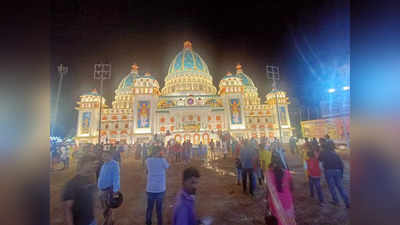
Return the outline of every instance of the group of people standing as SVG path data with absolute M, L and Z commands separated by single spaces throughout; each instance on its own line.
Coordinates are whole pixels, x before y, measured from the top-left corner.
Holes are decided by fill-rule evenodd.
M 77 174 L 70 180 L 66 183 L 62 196 L 62 200 L 64 205 L 65 221 L 66 225 L 96 225 L 94 214 L 96 206 L 95 201 L 99 202 L 98 208 L 101 208 L 104 219 L 103 225 L 113 225 L 112 213 L 112 209 L 119 206 L 123 199 L 120 187 L 121 152 L 125 151 L 125 145 L 117 144 L 111 146 L 101 145 L 87 145 L 82 148 L 82 152 L 77 155 Z M 163 225 L 162 207 L 166 188 L 166 176 L 167 170 L 170 166 L 166 157 L 168 152 L 162 141 L 154 140 L 149 143 L 141 145 L 136 150 L 141 151 L 144 161 L 145 171 L 147 177 L 146 192 L 147 197 L 146 218 L 146 225 L 152 224 L 152 216 L 154 208 L 156 208 L 157 221 L 158 225 Z M 200 220 L 196 216 L 194 205 L 195 201 L 196 188 L 199 182 L 200 174 L 198 170 L 192 166 L 183 170 L 182 181 L 182 190 L 178 193 L 174 210 L 173 221 L 173 225 L 210 225 L 212 220 L 209 216 Z M 190 142 L 186 142 L 182 145 L 187 149 L 182 152 L 188 153 L 191 146 Z M 181 156 L 185 160 L 191 155 Z M 94 174 L 96 174 L 96 182 L 92 179 Z M 146 157 L 142 154 L 146 151 Z M 147 149 L 141 149 L 142 146 Z
M 336 188 L 345 204 L 346 208 L 350 208 L 350 204 L 348 196 L 343 186 L 344 163 L 335 150 L 335 144 L 326 134 L 325 138 L 320 138 L 318 142 L 315 138 L 310 142 L 309 142 L 307 137 L 303 146 L 303 159 L 306 171 L 306 179 L 308 179 L 310 190 L 310 196 L 314 198 L 314 188 L 316 191 L 318 196 L 320 207 L 325 203 L 320 182 L 323 173 L 324 174 L 327 185 L 332 198 L 333 200 L 329 202 L 335 205 L 339 205 L 339 198 L 338 200 Z
M 196 149 L 190 141 L 185 141 L 181 144 L 173 140 L 168 141 L 165 146 L 163 141 L 155 140 L 148 143 L 138 143 L 132 146 L 128 146 L 120 144 L 110 146 L 98 145 L 86 153 L 94 152 L 97 154 L 85 154 L 77 158 L 77 175 L 68 182 L 63 193 L 63 198 L 67 225 L 96 225 L 93 213 L 94 205 L 91 203 L 97 191 L 105 220 L 104 225 L 112 225 L 112 208 L 109 203 L 111 199 L 121 198 L 120 183 L 121 153 L 125 151 L 134 153 L 136 159 L 141 159 L 147 176 L 146 191 L 147 198 L 146 215 L 146 225 L 152 224 L 153 211 L 156 207 L 157 225 L 163 225 L 162 209 L 166 188 L 166 181 L 167 173 L 170 163 L 188 162 L 192 159 L 203 160 L 207 159 L 215 160 L 213 154 L 222 153 L 225 158 L 230 150 L 236 159 L 235 164 L 237 175 L 236 184 L 242 185 L 243 193 L 254 196 L 257 185 L 266 189 L 266 197 L 267 201 L 265 215 L 266 220 L 274 217 L 276 224 L 295 224 L 295 214 L 293 196 L 293 183 L 289 167 L 286 161 L 285 150 L 278 139 L 263 138 L 259 141 L 253 138 L 249 139 L 243 138 L 229 142 L 218 142 L 214 144 L 213 140 L 207 145 L 199 144 Z M 300 150 L 289 145 L 293 154 L 299 154 L 304 162 L 306 175 L 310 189 L 310 196 L 314 197 L 316 191 L 321 207 L 325 202 L 320 182 L 323 173 L 332 197 L 331 204 L 338 205 L 339 201 L 336 192 L 336 188 L 348 209 L 350 206 L 349 199 L 343 187 L 342 181 L 344 169 L 343 162 L 336 153 L 333 141 L 326 137 L 316 142 L 309 142 L 307 138 L 304 144 Z M 210 225 L 212 220 L 209 216 L 200 220 L 196 217 L 194 206 L 196 190 L 200 176 L 199 171 L 192 166 L 184 170 L 182 176 L 182 189 L 178 192 L 172 220 L 174 225 Z M 97 185 L 92 182 L 90 176 L 95 171 Z M 268 224 L 274 224 L 270 219 Z

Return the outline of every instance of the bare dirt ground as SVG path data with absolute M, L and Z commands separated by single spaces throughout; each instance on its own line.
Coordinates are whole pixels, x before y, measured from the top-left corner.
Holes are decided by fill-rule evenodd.
M 200 170 L 201 177 L 196 199 L 196 212 L 199 217 L 211 216 L 215 219 L 213 225 L 259 225 L 264 224 L 263 216 L 264 198 L 265 194 L 262 187 L 258 186 L 254 198 L 242 193 L 242 187 L 235 184 L 234 169 L 234 159 L 229 157 L 225 159 L 219 159 L 212 163 L 205 164 L 195 160 L 189 164 L 196 167 Z M 342 225 L 349 224 L 348 212 L 342 202 L 340 206 L 325 204 L 322 208 L 318 206 L 318 200 L 310 198 L 308 185 L 305 181 L 304 173 L 301 161 L 288 153 L 287 157 L 289 166 L 293 171 L 295 208 L 297 225 Z M 141 162 L 132 158 L 124 158 L 121 170 L 121 190 L 124 195 L 124 202 L 122 206 L 114 211 L 114 219 L 117 225 L 128 225 L 145 224 L 146 192 L 145 194 L 146 177 Z M 64 171 L 52 172 L 50 176 L 50 225 L 62 225 L 64 218 L 61 197 L 62 190 L 65 184 L 76 173 L 73 165 L 72 168 Z M 172 216 L 176 195 L 181 187 L 181 180 L 182 172 L 186 166 L 182 164 L 172 164 L 167 173 L 167 189 L 164 201 L 163 212 L 165 224 L 172 224 Z M 344 179 L 345 188 L 349 193 L 349 166 L 347 161 Z M 323 178 L 322 184 L 325 200 L 331 200 L 327 186 Z M 101 224 L 102 220 L 100 212 L 96 213 L 97 223 Z M 153 224 L 156 224 L 156 216 L 153 212 Z

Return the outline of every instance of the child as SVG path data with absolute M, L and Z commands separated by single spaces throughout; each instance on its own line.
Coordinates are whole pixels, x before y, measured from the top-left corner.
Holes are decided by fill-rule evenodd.
M 236 163 L 235 161 L 237 173 L 237 185 L 241 185 L 242 175 L 242 166 L 241 162 L 239 158 L 236 158 Z
M 308 158 L 307 163 L 307 170 L 309 178 L 310 195 L 313 199 L 314 195 L 314 186 L 316 190 L 318 195 L 320 207 L 324 202 L 324 201 L 320 183 L 321 173 L 321 171 L 318 158 L 314 152 L 315 151 L 309 151 L 307 154 Z

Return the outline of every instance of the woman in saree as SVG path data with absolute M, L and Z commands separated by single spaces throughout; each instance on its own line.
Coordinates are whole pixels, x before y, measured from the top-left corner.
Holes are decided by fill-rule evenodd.
M 267 181 L 266 189 L 267 189 L 266 195 L 267 201 L 267 208 L 270 213 L 277 219 L 279 225 L 296 225 L 295 218 L 295 211 L 292 194 L 293 189 L 292 178 L 289 170 L 284 169 L 282 162 L 279 160 L 274 160 L 270 165 L 268 170 L 265 174 Z

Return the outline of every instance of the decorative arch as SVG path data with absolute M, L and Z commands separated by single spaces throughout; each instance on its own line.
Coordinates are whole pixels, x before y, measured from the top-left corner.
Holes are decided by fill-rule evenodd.
M 188 140 L 192 141 L 192 138 L 190 134 L 185 134 L 184 136 L 184 140 Z
M 193 142 L 195 143 L 192 143 L 196 145 L 200 143 L 200 135 L 196 133 L 197 134 L 194 134 L 193 138 Z
M 204 133 L 202 137 L 203 144 L 208 144 L 210 140 L 209 135 L 208 133 Z
M 175 141 L 180 143 L 181 141 L 181 135 L 177 134 L 176 133 L 175 138 L 174 136 Z

